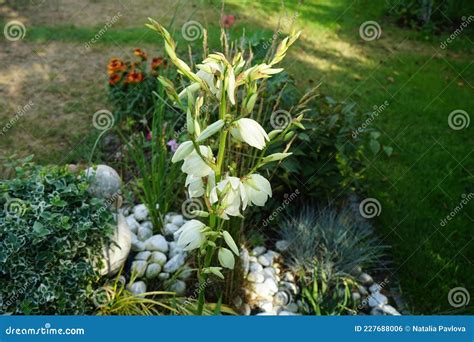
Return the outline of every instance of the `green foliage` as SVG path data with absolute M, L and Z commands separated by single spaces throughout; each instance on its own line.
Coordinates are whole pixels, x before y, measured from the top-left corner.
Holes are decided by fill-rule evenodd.
M 384 146 L 379 140 L 381 134 L 370 124 L 373 119 L 374 113 L 362 114 L 356 111 L 355 103 L 347 103 L 338 101 L 329 96 L 324 96 L 315 88 L 302 95 L 295 82 L 286 73 L 267 81 L 263 109 L 263 113 L 277 113 L 274 109 L 277 105 L 284 110 L 275 116 L 267 114 L 267 128 L 272 126 L 279 114 L 282 121 L 304 114 L 302 122 L 304 129 L 297 130 L 295 135 L 286 140 L 288 151 L 294 155 L 283 161 L 279 172 L 275 171 L 274 165 L 269 165 L 268 172 L 275 176 L 280 190 L 293 192 L 297 189 L 306 197 L 325 199 L 343 198 L 357 189 L 363 188 L 363 173 L 368 157 L 382 152 L 388 156 L 392 155 L 393 149 L 389 146 Z
M 93 306 L 90 297 L 94 285 L 99 279 L 92 262 L 101 254 L 103 244 L 111 232 L 113 219 L 111 214 L 104 205 L 103 201 L 92 197 L 87 191 L 89 184 L 84 175 L 77 176 L 70 173 L 64 168 L 54 167 L 41 167 L 28 163 L 15 165 L 15 178 L 0 181 L 0 207 L 5 210 L 0 211 L 0 304 L 2 313 L 25 314 L 83 314 L 91 312 Z
M 466 17 L 473 13 L 474 7 L 473 1 L 468 0 L 389 0 L 388 5 L 389 11 L 392 16 L 396 18 L 398 24 L 402 26 L 411 27 L 421 27 L 433 31 L 439 31 L 457 26 L 463 20 L 462 17 Z
M 127 154 L 130 158 L 129 166 L 132 174 L 136 174 L 137 194 L 141 201 L 146 204 L 155 228 L 163 227 L 163 216 L 171 209 L 176 208 L 180 192 L 181 184 L 184 177 L 177 164 L 171 163 L 173 145 L 177 143 L 174 137 L 174 131 L 171 127 L 170 122 L 165 121 L 165 114 L 167 110 L 167 105 L 166 101 L 163 97 L 163 92 L 160 88 L 160 94 L 154 93 L 155 99 L 151 133 L 148 140 L 142 133 L 131 136 L 127 142 L 127 137 L 123 136 L 123 140 L 127 145 Z
M 299 280 L 301 287 L 303 307 L 306 314 L 315 315 L 341 315 L 354 313 L 356 304 L 352 299 L 350 290 L 358 284 L 350 277 L 343 275 L 338 275 L 332 276 L 330 273 L 332 269 L 320 268 L 316 264 L 312 272 L 302 274 Z

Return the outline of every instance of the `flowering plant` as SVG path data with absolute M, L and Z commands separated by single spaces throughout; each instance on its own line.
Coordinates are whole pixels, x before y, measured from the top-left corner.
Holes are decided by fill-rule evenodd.
M 282 68 L 274 68 L 285 56 L 289 47 L 298 39 L 300 32 L 292 34 L 281 42 L 271 62 L 250 66 L 239 51 L 230 61 L 223 53 L 211 53 L 201 63 L 195 66 L 199 69 L 196 73 L 176 55 L 176 44 L 166 29 L 151 18 L 148 27 L 160 33 L 164 37 L 165 48 L 170 60 L 177 68 L 179 73 L 186 77 L 191 83 L 179 94 L 170 80 L 162 76 L 158 78 L 170 98 L 186 112 L 186 124 L 189 140 L 180 144 L 172 159 L 172 163 L 183 162 L 181 169 L 187 176 L 185 184 L 190 197 L 202 197 L 208 211 L 194 211 L 197 217 L 208 218 L 205 223 L 193 218 L 181 227 L 178 245 L 187 250 L 199 249 L 204 260 L 199 269 L 199 281 L 204 284 L 208 274 L 213 274 L 223 279 L 222 268 L 233 269 L 235 264 L 234 254 L 239 256 L 239 250 L 232 236 L 223 226 L 230 217 L 243 217 L 242 213 L 250 206 L 263 206 L 272 194 L 270 182 L 258 172 L 259 168 L 268 163 L 281 160 L 287 157 L 292 153 L 276 153 L 265 156 L 268 145 L 283 138 L 294 124 L 301 127 L 301 115 L 283 130 L 274 130 L 268 134 L 257 121 L 250 118 L 258 97 L 258 82 L 282 71 Z M 242 142 L 261 151 L 254 167 L 243 173 L 237 174 L 237 168 L 228 163 L 231 145 Z M 213 123 L 209 116 L 201 115 L 203 106 L 213 102 L 218 103 L 219 109 L 218 118 Z M 204 290 L 199 293 L 198 313 L 201 313 L 204 303 Z M 220 267 L 211 265 L 213 256 L 216 250 Z M 213 146 L 217 144 L 217 152 L 213 151 Z
M 157 90 L 158 82 L 156 78 L 159 74 L 167 72 L 167 60 L 162 57 L 154 57 L 149 62 L 148 53 L 138 48 L 133 51 L 134 58 L 128 61 L 117 58 L 112 58 L 107 65 L 109 92 L 109 96 L 115 107 L 116 122 L 122 122 L 126 120 L 126 126 L 135 126 L 136 123 L 141 122 L 145 126 L 151 117 L 154 106 L 154 101 L 152 92 Z

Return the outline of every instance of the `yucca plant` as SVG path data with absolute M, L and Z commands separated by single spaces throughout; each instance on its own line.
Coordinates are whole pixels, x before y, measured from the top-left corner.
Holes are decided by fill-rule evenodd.
M 225 227 L 230 217 L 243 217 L 242 212 L 250 206 L 264 206 L 272 192 L 270 182 L 257 172 L 264 164 L 284 159 L 291 154 L 278 152 L 270 155 L 266 155 L 268 145 L 283 139 L 290 129 L 296 126 L 301 126 L 301 116 L 295 119 L 284 130 L 274 130 L 268 134 L 257 121 L 249 118 L 258 99 L 258 82 L 280 72 L 282 68 L 274 68 L 285 56 L 289 47 L 298 39 L 300 33 L 295 33 L 284 39 L 278 47 L 274 56 L 270 62 L 251 66 L 244 60 L 242 54 L 238 52 L 230 61 L 224 53 L 212 53 L 206 56 L 202 63 L 195 66 L 200 70 L 195 73 L 176 53 L 176 44 L 167 30 L 151 18 L 148 27 L 158 32 L 164 39 L 165 49 L 171 61 L 190 83 L 179 95 L 172 82 L 161 75 L 159 80 L 172 100 L 186 112 L 186 124 L 189 140 L 182 143 L 172 158 L 173 163 L 184 161 L 181 170 L 187 174 L 186 185 L 190 197 L 202 198 L 207 210 L 193 212 L 197 216 L 207 219 L 205 223 L 196 219 L 188 221 L 180 230 L 181 234 L 177 243 L 186 250 L 199 249 L 198 277 L 200 284 L 204 284 L 209 273 L 223 279 L 222 267 L 233 269 L 235 264 L 234 254 L 239 256 L 239 251 L 234 239 Z M 260 151 L 255 165 L 250 169 L 238 172 L 235 166 L 230 164 L 228 155 L 232 145 L 244 143 Z M 217 118 L 201 115 L 202 108 L 208 108 L 216 103 L 219 109 Z M 199 293 L 197 313 L 202 314 L 205 300 L 204 287 Z M 220 266 L 211 266 L 216 249 Z

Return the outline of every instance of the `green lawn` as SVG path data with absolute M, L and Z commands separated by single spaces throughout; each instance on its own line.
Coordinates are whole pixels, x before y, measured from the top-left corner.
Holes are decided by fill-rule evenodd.
M 472 30 L 464 32 L 444 51 L 439 46 L 446 36 L 439 37 L 395 27 L 387 16 L 385 1 L 355 0 L 333 0 L 307 1 L 302 5 L 287 3 L 286 14 L 277 0 L 260 2 L 235 0 L 227 3 L 226 13 L 235 14 L 237 18 L 235 29 L 237 34 L 245 28 L 248 35 L 258 34 L 270 37 L 281 17 L 286 24 L 296 10 L 299 14 L 295 25 L 303 30 L 303 38 L 284 64 L 287 70 L 298 79 L 298 87 L 303 89 L 322 81 L 322 91 L 337 98 L 356 102 L 360 111 L 369 112 L 386 101 L 390 105 L 371 123 L 382 132 L 382 141 L 395 149 L 390 158 L 379 155 L 367 161 L 370 166 L 365 175 L 369 191 L 365 196 L 376 198 L 382 204 L 382 211 L 375 222 L 377 230 L 384 242 L 392 246 L 388 255 L 394 262 L 390 269 L 394 281 L 399 280 L 403 294 L 414 313 L 433 314 L 474 312 L 472 303 L 465 311 L 456 311 L 448 302 L 448 294 L 451 288 L 464 287 L 474 296 L 474 228 L 474 201 L 469 202 L 449 223 L 443 226 L 439 222 L 458 206 L 464 196 L 474 192 L 474 146 L 472 142 L 474 123 L 462 130 L 452 130 L 448 124 L 448 114 L 457 109 L 465 110 L 474 120 L 474 67 L 472 58 L 474 50 Z M 98 27 L 55 26 L 42 24 L 30 29 L 27 38 L 28 42 L 39 42 L 50 39 L 67 42 L 82 43 L 94 34 Z M 131 46 L 149 46 L 159 42 L 155 35 L 142 28 L 140 22 L 134 27 L 114 27 L 97 44 L 97 50 L 120 44 Z M 359 34 L 359 26 L 366 21 L 376 21 L 382 29 L 381 38 L 371 41 L 363 41 Z M 210 28 L 212 40 L 217 41 L 219 27 L 214 24 Z M 201 9 L 210 6 L 215 10 L 217 1 L 200 1 Z M 178 30 L 174 36 L 183 43 Z M 288 31 L 288 25 L 283 25 L 283 31 Z

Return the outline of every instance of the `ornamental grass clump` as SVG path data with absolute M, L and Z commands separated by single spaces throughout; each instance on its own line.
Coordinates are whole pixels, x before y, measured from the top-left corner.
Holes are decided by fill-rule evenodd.
M 197 67 L 196 73 L 182 60 L 176 55 L 176 44 L 166 29 L 151 18 L 148 27 L 160 33 L 164 39 L 165 48 L 170 60 L 177 68 L 179 73 L 189 80 L 190 84 L 179 94 L 170 80 L 160 76 L 159 80 L 172 100 L 186 112 L 186 124 L 189 140 L 182 143 L 172 158 L 172 163 L 183 162 L 181 170 L 187 175 L 185 184 L 190 197 L 202 198 L 207 210 L 197 211 L 193 213 L 203 221 L 194 218 L 181 227 L 178 244 L 186 250 L 199 249 L 198 275 L 199 282 L 203 284 L 210 273 L 223 279 L 222 268 L 233 269 L 235 264 L 234 255 L 239 256 L 239 250 L 232 236 L 225 228 L 230 217 L 243 217 L 243 212 L 250 206 L 263 206 L 272 195 L 271 183 L 257 171 L 264 165 L 288 157 L 292 153 L 277 153 L 265 155 L 270 144 L 283 140 L 286 134 L 295 126 L 303 128 L 301 124 L 302 116 L 296 118 L 284 129 L 267 133 L 258 122 L 251 118 L 253 110 L 258 98 L 258 88 L 259 80 L 267 79 L 283 70 L 275 67 L 285 56 L 289 47 L 298 39 L 300 33 L 293 33 L 280 43 L 271 62 L 250 66 L 240 51 L 230 58 L 219 52 L 209 54 Z M 243 171 L 232 165 L 229 155 L 233 145 L 244 143 L 260 151 L 254 167 Z M 201 115 L 201 108 L 208 108 L 214 104 L 218 105 L 218 116 Z M 197 313 L 201 315 L 205 299 L 203 290 L 199 293 Z M 220 266 L 211 265 L 216 251 Z

